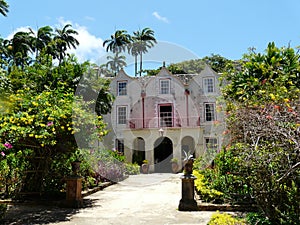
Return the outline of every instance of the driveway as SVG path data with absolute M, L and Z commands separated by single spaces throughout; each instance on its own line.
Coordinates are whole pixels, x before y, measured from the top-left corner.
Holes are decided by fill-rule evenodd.
M 119 183 L 108 187 L 103 190 L 88 196 L 84 199 L 88 199 L 93 203 L 93 207 L 89 208 L 80 209 L 79 212 L 70 217 L 70 221 L 51 224 L 70 225 L 86 225 L 97 224 L 106 225 L 110 224 L 117 225 L 136 225 L 145 224 L 149 225 L 172 224 L 191 224 L 206 225 L 210 218 L 213 212 L 184 212 L 178 211 L 178 205 L 181 198 L 181 183 L 180 174 L 146 174 L 134 175 Z
M 86 225 L 138 225 L 145 224 L 149 225 L 178 224 L 189 224 L 206 225 L 210 218 L 213 212 L 198 211 L 196 212 L 184 212 L 178 211 L 178 207 L 181 196 L 181 174 L 155 173 L 153 174 L 143 174 L 130 176 L 125 180 L 88 196 L 84 197 L 84 208 L 76 209 L 63 208 L 49 205 L 13 205 L 11 206 L 4 224 L 17 225 L 33 224 Z

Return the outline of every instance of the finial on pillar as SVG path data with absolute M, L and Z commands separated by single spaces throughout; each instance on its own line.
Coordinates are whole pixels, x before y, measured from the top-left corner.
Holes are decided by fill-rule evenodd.
M 163 67 L 165 67 L 165 61 L 163 61 Z

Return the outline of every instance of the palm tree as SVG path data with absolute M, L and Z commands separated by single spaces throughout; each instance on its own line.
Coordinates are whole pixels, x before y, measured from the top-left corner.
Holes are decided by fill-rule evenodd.
M 33 40 L 32 47 L 33 45 L 33 50 L 36 54 L 36 61 L 38 57 L 40 52 L 45 49 L 52 40 L 53 30 L 50 26 L 45 26 L 40 28 L 39 28 L 36 34 L 36 36 Z M 30 32 L 34 35 L 35 35 L 34 31 L 30 28 L 29 27 Z
M 126 30 L 118 30 L 113 34 L 112 34 L 110 39 L 105 40 L 103 43 L 103 47 L 105 47 L 105 45 L 107 45 L 106 50 L 107 52 L 110 51 L 114 53 L 119 53 L 126 50 L 126 45 L 130 43 L 131 41 L 131 37 L 127 32 Z
M 68 24 L 64 26 L 63 29 L 55 29 L 56 33 L 53 40 L 55 41 L 56 48 L 57 52 L 57 57 L 59 61 L 59 63 L 60 65 L 65 55 L 68 48 L 71 49 L 72 47 L 76 49 L 76 48 L 79 44 L 78 40 L 72 35 L 78 35 L 78 32 L 70 28 L 72 25 L 70 24 Z
M 139 47 L 138 42 L 136 42 L 135 43 L 134 38 L 132 38 L 132 42 L 128 45 L 128 53 L 132 55 L 133 57 L 134 55 L 135 67 L 135 76 L 137 76 L 137 58 L 139 54 Z
M 119 71 L 119 70 L 125 66 L 126 66 L 125 56 L 121 55 L 120 56 L 118 52 L 113 55 L 115 56 L 107 56 L 107 60 L 109 60 L 106 64 L 107 68 L 111 68 L 111 69 L 114 73 L 115 77 L 116 75 Z
M 140 55 L 140 69 L 139 73 L 141 77 L 142 69 L 142 54 L 148 52 L 148 49 L 154 46 L 155 43 L 157 43 L 155 38 L 154 35 L 154 31 L 149 28 L 145 28 L 141 31 L 139 30 L 132 33 L 134 34 L 133 39 L 132 37 L 134 43 L 136 43 L 136 47 L 139 55 Z
M 12 58 L 14 65 L 23 67 L 24 65 L 29 63 L 30 58 L 28 53 L 32 53 L 32 48 L 33 50 L 32 43 L 32 37 L 30 32 L 25 32 L 21 31 L 16 33 L 15 33 L 13 37 L 10 41 L 6 42 L 6 44 L 8 48 L 8 52 L 9 54 Z
M 0 14 L 4 15 L 2 16 L 7 16 L 8 11 L 9 13 L 8 7 L 9 9 L 9 6 L 6 1 L 2 0 L 0 0 Z

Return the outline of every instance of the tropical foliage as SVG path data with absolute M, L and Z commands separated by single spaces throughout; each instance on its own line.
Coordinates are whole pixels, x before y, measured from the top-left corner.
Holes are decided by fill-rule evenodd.
M 78 141 L 75 137 L 80 135 L 80 141 L 87 147 L 94 138 L 98 140 L 107 133 L 106 126 L 101 115 L 109 111 L 113 99 L 108 92 L 108 82 L 91 75 L 90 79 L 97 79 L 97 82 L 86 82 L 78 83 L 84 74 L 93 66 L 88 63 L 79 64 L 74 56 L 68 55 L 67 50 L 75 47 L 79 44 L 75 37 L 77 33 L 69 24 L 60 29 L 55 28 L 55 33 L 50 26 L 41 27 L 35 35 L 31 28 L 28 32 L 18 32 L 9 40 L 1 40 L 1 66 L 0 75 L 1 81 L 0 90 L 1 94 L 0 119 L 0 164 L 1 168 L 0 175 L 1 182 L 0 191 L 7 196 L 16 196 L 20 191 L 41 193 L 64 190 L 64 178 L 71 173 L 71 162 L 74 158 L 74 153 L 78 151 Z M 76 91 L 79 87 L 82 92 L 94 93 L 94 99 L 85 99 L 86 95 L 79 95 Z M 93 175 L 90 169 L 81 174 L 87 178 Z M 98 115 L 94 114 L 95 107 Z M 91 167 L 86 165 L 85 169 Z
M 239 67 L 231 66 L 223 76 L 226 85 L 223 91 L 227 107 L 228 138 L 230 138 L 230 142 L 226 149 L 232 153 L 228 160 L 235 160 L 238 166 L 227 172 L 238 175 L 251 189 L 251 193 L 264 215 L 273 224 L 299 224 L 299 204 L 300 146 L 300 127 L 299 106 L 300 100 L 299 53 L 290 47 L 277 48 L 273 42 L 269 44 L 264 54 L 251 50 L 239 63 Z
M 138 73 L 137 68 L 137 59 L 140 55 L 140 66 L 139 75 L 142 76 L 143 66 L 143 54 L 147 53 L 149 48 L 153 47 L 156 42 L 154 35 L 154 31 L 149 28 L 143 28 L 145 29 L 133 32 L 133 35 L 128 34 L 126 30 L 118 30 L 113 34 L 111 35 L 110 39 L 105 40 L 103 43 L 103 47 L 107 46 L 106 47 L 106 52 L 111 52 L 115 54 L 114 56 L 108 56 L 106 59 L 111 60 L 106 63 L 106 67 L 111 68 L 115 76 L 118 71 L 126 65 L 125 56 L 119 54 L 126 51 L 134 57 L 135 63 L 135 77 Z
M 0 14 L 4 15 L 2 16 L 7 16 L 7 14 L 9 10 L 8 11 L 9 6 L 8 3 L 4 0 L 0 0 Z

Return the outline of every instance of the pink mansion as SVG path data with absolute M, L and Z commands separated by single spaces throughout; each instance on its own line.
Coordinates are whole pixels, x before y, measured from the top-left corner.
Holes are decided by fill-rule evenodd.
M 164 66 L 156 76 L 132 77 L 128 76 L 122 69 L 112 81 L 110 85 L 111 91 L 115 96 L 115 100 L 110 114 L 104 117 L 111 132 L 105 137 L 103 142 L 105 146 L 123 153 L 126 157 L 127 161 L 141 164 L 144 159 L 148 160 L 150 167 L 150 171 L 161 172 L 169 172 L 171 158 L 177 158 L 180 164 L 185 155 L 188 151 L 196 157 L 203 156 L 219 151 L 223 142 L 222 138 L 222 134 L 224 130 L 224 117 L 223 112 L 219 110 L 221 106 L 217 104 L 217 99 L 220 95 L 219 82 L 219 75 L 206 65 L 200 74 L 180 74 L 172 75 Z

